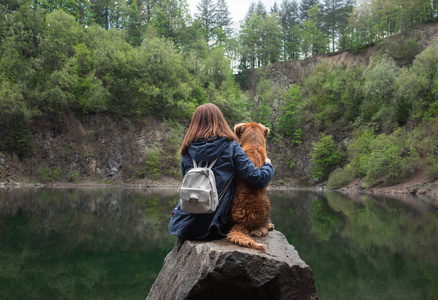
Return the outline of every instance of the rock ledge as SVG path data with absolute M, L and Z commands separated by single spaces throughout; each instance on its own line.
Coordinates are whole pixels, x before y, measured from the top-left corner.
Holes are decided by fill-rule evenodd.
M 253 300 L 260 299 L 317 299 L 312 270 L 299 256 L 294 247 L 288 243 L 284 235 L 277 231 L 272 231 L 265 237 L 256 239 L 267 246 L 267 254 L 230 244 L 226 239 L 208 242 L 178 240 L 173 249 L 165 258 L 163 267 L 149 293 L 146 300 L 169 299 L 249 299 Z

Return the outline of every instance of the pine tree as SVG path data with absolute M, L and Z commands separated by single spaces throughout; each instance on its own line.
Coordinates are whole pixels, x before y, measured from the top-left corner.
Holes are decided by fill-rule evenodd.
M 216 28 L 214 29 L 217 41 L 215 41 L 219 44 L 223 44 L 231 37 L 232 31 L 232 22 L 226 1 L 227 0 L 218 0 L 216 6 L 215 22 Z
M 277 1 L 275 1 L 273 6 L 271 7 L 270 11 L 271 15 L 273 13 L 278 14 L 279 12 L 279 8 L 276 2 Z
M 241 59 L 239 69 L 244 70 L 248 68 L 248 67 L 253 68 L 260 65 L 259 59 L 260 37 L 259 32 L 261 21 L 262 23 L 262 17 L 256 13 L 252 13 L 251 17 L 245 23 L 241 25 L 240 35 L 241 45 Z
M 316 0 L 302 0 L 300 4 L 300 17 L 301 21 L 304 21 L 310 19 L 310 17 L 308 11 L 314 7 L 314 5 L 318 3 L 318 1 Z
M 204 27 L 206 28 L 207 34 L 206 38 L 207 42 L 211 40 L 216 23 L 216 7 L 213 1 L 211 0 L 201 0 L 196 7 L 197 8 L 197 12 L 195 14 L 195 18 L 201 20 Z
M 158 3 L 158 0 L 141 0 L 137 2 L 141 3 L 139 5 L 139 6 L 142 22 L 145 24 L 150 24 L 153 16 L 154 8 Z
M 127 22 L 127 27 L 129 36 L 129 40 L 132 45 L 136 46 L 140 45 L 141 41 L 141 35 L 142 31 L 141 26 L 141 17 L 139 8 L 137 2 L 137 0 L 133 0 L 132 3 L 129 8 Z
M 252 2 L 249 7 L 246 14 L 245 15 L 244 19 L 245 23 L 248 22 L 253 13 L 257 12 L 256 11 L 256 6 L 254 2 Z
M 188 22 L 190 15 L 187 6 L 187 2 L 184 0 L 161 0 L 157 1 L 152 17 L 151 23 L 155 28 L 157 30 L 158 36 L 167 38 L 173 41 L 177 44 L 180 44 L 184 38 L 184 34 L 186 30 L 186 25 Z
M 283 0 L 280 7 L 279 15 L 282 28 L 283 32 L 283 54 L 285 60 L 290 59 L 296 59 L 299 55 L 299 51 L 295 50 L 300 47 L 295 44 L 298 43 L 299 45 L 298 33 L 299 35 L 299 14 L 298 3 L 294 0 Z
M 259 31 L 260 37 L 260 48 L 261 64 L 266 65 L 270 63 L 278 62 L 281 52 L 281 29 L 279 20 L 277 14 L 272 14 L 274 15 L 266 16 L 261 22 Z
M 259 1 L 256 6 L 255 9 L 255 11 L 256 13 L 264 18 L 267 14 L 267 12 L 266 8 L 263 3 L 259 0 Z
M 346 25 L 349 15 L 350 10 L 349 9 L 348 2 L 343 0 L 325 0 L 323 4 L 321 4 L 322 21 L 324 30 L 326 33 L 330 35 L 331 39 L 332 52 L 336 51 L 335 50 L 335 45 L 336 41 L 339 36 L 339 30 L 346 27 Z

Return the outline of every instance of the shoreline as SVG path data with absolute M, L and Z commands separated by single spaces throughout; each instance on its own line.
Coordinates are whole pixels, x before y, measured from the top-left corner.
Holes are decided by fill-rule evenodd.
M 314 186 L 310 186 L 288 185 L 278 181 L 273 182 L 269 184 L 268 189 L 273 190 L 303 190 L 327 192 L 358 193 L 369 194 L 414 195 L 430 196 L 434 197 L 438 196 L 438 180 L 415 180 L 391 186 L 376 186 L 368 188 L 363 187 L 360 180 L 356 180 L 346 186 L 336 189 L 330 189 L 326 188 L 325 182 Z M 61 181 L 51 182 L 23 182 L 7 179 L 0 183 L 0 188 L 23 188 L 27 187 L 44 188 L 42 187 L 53 188 L 59 187 L 66 188 L 82 187 L 97 188 L 140 188 L 144 189 L 148 188 L 163 189 L 178 189 L 181 181 L 171 178 L 166 178 L 163 180 L 157 180 L 149 182 L 134 182 L 130 183 L 114 182 L 109 182 L 87 181 L 74 183 Z
M 345 187 L 338 189 L 327 189 L 324 183 L 314 186 L 309 187 L 286 185 L 277 181 L 269 185 L 268 190 L 277 191 L 309 191 L 325 193 L 326 192 L 336 192 L 348 195 L 370 195 L 387 197 L 397 199 L 402 201 L 406 201 L 406 197 L 413 197 L 415 202 L 428 204 L 438 209 L 438 181 L 430 181 L 413 184 L 408 182 L 403 184 L 385 187 L 364 188 L 360 186 L 358 179 Z M 166 178 L 165 183 L 158 181 L 143 183 L 122 183 L 118 182 L 110 183 L 103 183 L 92 181 L 74 183 L 70 182 L 62 182 L 36 183 L 20 182 L 9 180 L 0 183 L 0 190 L 5 190 L 7 191 L 22 188 L 47 188 L 51 189 L 62 188 L 104 189 L 113 188 L 123 188 L 145 190 L 172 190 L 177 191 L 180 183 L 178 180 Z

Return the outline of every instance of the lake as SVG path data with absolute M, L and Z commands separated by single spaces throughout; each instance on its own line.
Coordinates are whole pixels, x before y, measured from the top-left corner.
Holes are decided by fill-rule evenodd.
M 105 189 L 68 188 L 49 189 L 21 188 L 10 190 L 0 189 L 0 299 L 144 299 L 160 270 L 165 256 L 172 248 L 176 238 L 166 234 L 171 210 L 178 201 L 176 190 L 111 188 Z M 426 199 L 408 195 L 392 198 L 360 194 L 348 195 L 330 192 L 324 193 L 293 190 L 268 190 L 272 205 L 272 220 L 276 227 L 298 251 L 301 257 L 313 270 L 319 299 L 438 299 L 438 209 Z

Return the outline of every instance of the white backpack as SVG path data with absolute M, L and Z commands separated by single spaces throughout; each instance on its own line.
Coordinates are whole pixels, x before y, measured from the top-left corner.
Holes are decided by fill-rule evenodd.
M 198 214 L 211 213 L 215 211 L 220 200 L 221 200 L 229 186 L 234 176 L 230 179 L 222 192 L 218 196 L 215 178 L 213 171 L 211 170 L 217 159 L 216 158 L 209 166 L 207 161 L 202 168 L 201 166 L 202 162 L 198 164 L 193 159 L 193 168 L 188 171 L 185 175 L 179 188 L 180 200 L 180 209 L 185 212 L 189 213 Z

